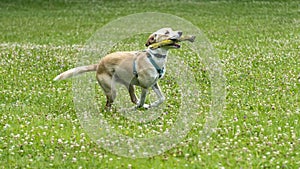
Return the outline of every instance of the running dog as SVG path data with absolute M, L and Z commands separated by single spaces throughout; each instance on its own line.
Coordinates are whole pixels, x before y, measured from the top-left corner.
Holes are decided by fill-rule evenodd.
M 196 36 L 182 36 L 182 31 L 174 31 L 170 28 L 162 28 L 151 34 L 148 39 L 145 45 L 148 48 L 144 51 L 124 52 L 116 52 L 107 55 L 100 60 L 99 64 L 95 64 L 73 68 L 62 73 L 55 77 L 54 80 L 62 80 L 85 72 L 96 71 L 96 78 L 99 84 L 102 88 L 107 98 L 106 105 L 110 109 L 116 97 L 116 90 L 115 86 L 116 82 L 123 84 L 127 87 L 132 102 L 139 108 L 143 107 L 145 108 L 156 107 L 163 103 L 165 99 L 158 84 L 158 80 L 164 76 L 165 70 L 165 66 L 167 59 L 168 49 L 176 49 L 180 48 L 180 44 L 178 42 L 187 40 L 188 41 L 193 42 Z M 149 105 L 145 104 L 145 99 L 150 86 L 158 97 L 158 100 Z M 140 86 L 142 89 L 141 95 L 139 101 L 137 98 L 134 91 L 134 86 Z

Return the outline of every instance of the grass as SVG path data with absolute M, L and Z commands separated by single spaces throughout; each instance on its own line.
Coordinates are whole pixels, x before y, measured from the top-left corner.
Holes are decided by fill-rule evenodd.
M 211 1 L 165 2 L 151 1 L 144 2 L 126 1 L 102 1 L 96 2 L 72 1 L 26 1 L 0 1 L 0 87 L 0 168 L 300 168 L 300 133 L 299 116 L 300 64 L 299 60 L 300 48 L 299 5 L 297 1 Z M 204 99 L 196 122 L 187 137 L 174 148 L 158 156 L 145 159 L 134 159 L 117 156 L 103 149 L 91 139 L 81 126 L 73 104 L 72 81 L 53 82 L 52 79 L 59 73 L 75 66 L 76 60 L 81 48 L 92 34 L 107 23 L 122 16 L 143 11 L 156 11 L 177 15 L 190 21 L 204 32 L 214 47 L 216 53 L 222 62 L 226 80 L 226 106 L 215 132 L 206 141 L 198 142 L 199 133 L 202 129 L 209 99 Z M 121 115 L 105 114 L 111 123 L 121 127 L 119 132 L 140 135 L 155 134 L 171 125 L 177 114 L 178 108 L 175 91 L 168 85 L 167 80 L 172 81 L 170 76 L 161 83 L 168 100 L 164 107 L 170 114 L 161 116 L 162 125 L 157 121 L 144 125 L 117 118 Z M 203 96 L 209 96 L 209 83 L 203 66 L 192 70 L 198 71 L 200 91 L 205 91 Z M 189 64 L 193 67 L 194 61 Z M 144 40 L 139 40 L 142 45 Z

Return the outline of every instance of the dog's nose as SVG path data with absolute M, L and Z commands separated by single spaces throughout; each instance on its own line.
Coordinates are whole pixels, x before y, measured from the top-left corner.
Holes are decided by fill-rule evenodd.
M 181 36 L 182 35 L 182 31 L 178 31 L 178 35 Z

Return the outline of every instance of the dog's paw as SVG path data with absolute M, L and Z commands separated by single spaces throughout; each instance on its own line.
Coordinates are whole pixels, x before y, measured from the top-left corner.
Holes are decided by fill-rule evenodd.
M 144 103 L 143 108 L 148 109 L 152 106 L 149 106 L 151 105 L 145 104 Z
M 151 106 L 149 104 L 145 104 L 143 105 L 138 105 L 137 104 L 136 109 L 149 109 Z

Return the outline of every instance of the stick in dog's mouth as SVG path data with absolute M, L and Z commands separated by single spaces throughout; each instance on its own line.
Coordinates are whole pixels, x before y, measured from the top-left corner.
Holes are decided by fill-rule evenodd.
M 185 35 L 187 36 L 182 36 L 176 41 L 180 42 L 183 41 L 187 41 L 194 42 L 194 41 L 196 37 L 192 35 Z
M 187 35 L 183 36 L 185 35 L 182 36 L 178 39 L 170 39 L 155 43 L 151 45 L 150 46 L 151 49 L 155 49 L 163 46 L 174 46 L 176 48 L 180 48 L 180 45 L 176 43 L 179 42 L 186 41 L 193 42 L 194 42 L 194 41 L 196 37 L 192 35 Z

